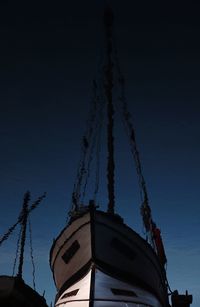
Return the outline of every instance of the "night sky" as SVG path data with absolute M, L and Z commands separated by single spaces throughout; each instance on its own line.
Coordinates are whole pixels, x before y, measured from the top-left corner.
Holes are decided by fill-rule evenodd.
M 2 235 L 16 220 L 22 204 L 23 195 L 27 190 L 31 191 L 33 201 L 46 190 L 47 196 L 39 208 L 32 213 L 33 241 L 36 266 L 36 288 L 42 294 L 44 290 L 47 303 L 53 301 L 56 293 L 48 263 L 49 251 L 53 240 L 64 226 L 71 203 L 71 196 L 80 154 L 80 144 L 88 114 L 92 91 L 92 80 L 99 72 L 99 67 L 104 49 L 104 35 L 102 21 L 103 9 L 106 1 L 76 0 L 64 3 L 23 4 L 8 2 L 0 6 L 0 142 L 1 146 L 0 165 L 0 234 Z M 115 15 L 115 33 L 120 63 L 126 82 L 126 96 L 130 111 L 133 116 L 137 139 L 154 219 L 161 228 L 168 261 L 168 277 L 171 288 L 183 292 L 187 289 L 194 297 L 193 307 L 199 306 L 200 298 L 200 265 L 199 261 L 200 249 L 200 207 L 199 202 L 200 140 L 200 30 L 199 7 L 191 1 L 187 6 L 182 3 L 171 6 L 158 5 L 145 1 L 136 6 L 132 0 L 112 0 L 111 4 Z M 117 135 L 116 140 L 117 161 L 119 165 L 116 182 L 116 211 L 123 216 L 126 223 L 142 234 L 142 223 L 140 215 L 140 201 L 136 175 L 127 140 L 120 124 L 116 124 Z M 17 232 L 1 248 L 0 266 L 1 274 L 11 274 L 15 255 Z M 24 271 L 24 279 L 31 285 L 30 259 L 27 246 L 27 255 Z M 103 189 L 98 201 L 104 209 L 107 202 L 107 197 Z

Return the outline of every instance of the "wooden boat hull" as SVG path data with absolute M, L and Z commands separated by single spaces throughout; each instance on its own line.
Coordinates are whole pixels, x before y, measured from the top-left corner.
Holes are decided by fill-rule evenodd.
M 92 268 L 98 269 L 98 272 L 104 272 L 105 276 L 109 276 L 108 279 L 116 282 L 123 283 L 134 289 L 139 289 L 145 293 L 150 293 L 158 303 L 154 306 L 168 306 L 168 301 L 164 271 L 161 266 L 155 253 L 149 244 L 134 231 L 123 223 L 122 219 L 116 216 L 110 215 L 101 211 L 91 209 L 85 213 L 74 221 L 64 229 L 55 241 L 52 247 L 50 255 L 50 263 L 54 278 L 55 283 L 58 290 L 57 301 L 61 298 L 64 292 L 88 275 Z M 96 303 L 94 306 L 104 306 Z M 93 281 L 89 287 L 93 288 Z M 99 273 L 94 275 L 100 277 Z

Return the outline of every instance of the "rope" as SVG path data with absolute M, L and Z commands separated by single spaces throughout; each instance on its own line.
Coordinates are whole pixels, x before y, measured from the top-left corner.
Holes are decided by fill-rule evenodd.
M 72 211 L 77 211 L 79 207 L 80 203 L 81 188 L 84 175 L 85 175 L 85 163 L 87 151 L 88 146 L 88 142 L 85 136 L 84 135 L 82 142 L 82 158 L 80 159 L 79 166 L 77 172 L 77 177 L 74 187 L 72 195 Z
M 84 201 L 86 193 L 87 186 L 90 175 L 90 170 L 93 159 L 94 158 L 93 155 L 96 142 L 96 127 L 95 130 L 95 134 L 93 138 L 90 150 L 88 157 L 87 166 L 85 170 L 85 175 L 86 173 L 85 179 L 85 183 L 83 185 L 83 189 L 81 203 L 84 203 Z
M 14 261 L 13 268 L 12 276 L 16 275 L 15 274 L 16 266 L 18 257 L 19 257 L 20 240 L 21 240 L 22 229 L 20 226 L 20 229 L 17 242 L 16 252 Z
M 82 200 L 82 204 L 84 201 L 84 199 L 86 194 L 86 190 L 88 182 L 88 180 L 90 176 L 90 170 L 91 166 L 94 156 L 93 157 L 94 150 L 96 143 L 98 132 L 98 124 L 97 117 L 99 112 L 98 108 L 98 104 L 97 87 L 96 80 L 93 84 L 93 91 L 94 99 L 93 97 L 95 108 L 95 112 L 94 116 L 93 129 L 91 136 L 91 141 L 89 145 L 90 148 L 89 153 L 87 159 L 85 173 L 86 174 L 85 178 L 85 182 L 83 185 Z
M 27 220 L 29 215 L 32 210 L 36 209 L 42 200 L 46 197 L 46 193 L 45 193 L 39 197 L 36 201 L 32 203 L 32 204 L 28 209 L 28 204 L 30 200 L 30 193 L 28 190 L 24 195 L 24 199 L 22 209 L 16 223 L 8 229 L 8 230 L 2 237 L 0 241 L 0 245 L 5 241 L 7 240 L 14 230 L 18 224 L 21 224 L 21 226 L 18 237 L 17 244 L 16 252 L 13 267 L 13 271 L 12 276 L 14 276 L 17 262 L 19 256 L 19 261 L 17 277 L 21 278 L 22 280 L 22 272 L 24 260 L 24 253 L 26 237 Z M 32 234 L 30 222 L 29 220 L 30 247 L 31 258 L 33 269 L 33 286 L 35 290 L 35 268 L 33 258 L 32 238 Z
M 26 237 L 27 220 L 28 214 L 28 204 L 30 200 L 30 193 L 31 192 L 27 191 L 24 196 L 24 200 L 22 214 L 22 223 L 21 221 L 22 229 L 21 239 L 20 250 L 19 263 L 17 276 L 20 278 L 22 278 L 22 273 L 24 258 L 24 252 Z
M 117 49 L 114 41 L 114 53 L 116 64 L 118 76 L 118 81 L 120 85 L 121 91 L 120 96 L 120 100 L 122 104 L 122 114 L 123 122 L 126 132 L 128 136 L 132 154 L 135 162 L 136 170 L 138 177 L 138 181 L 140 189 L 140 194 L 142 202 L 148 204 L 148 197 L 145 180 L 142 172 L 142 168 L 138 149 L 136 139 L 134 127 L 131 120 L 131 115 L 129 111 L 128 112 L 128 107 L 125 96 L 125 81 L 121 71 L 118 58 Z
M 94 98 L 96 102 L 96 116 L 94 126 L 93 134 L 90 146 L 90 151 L 89 151 L 87 164 L 86 171 L 85 183 L 84 184 L 82 198 L 82 202 L 83 204 L 86 193 L 88 182 L 92 174 L 91 173 L 91 166 L 94 159 L 94 152 L 96 147 L 96 161 L 95 170 L 94 187 L 93 200 L 96 200 L 97 192 L 98 194 L 99 184 L 100 163 L 100 158 L 101 138 L 102 126 L 103 116 L 103 112 L 104 104 L 100 102 L 100 99 L 98 94 L 97 93 L 98 87 L 97 89 L 97 85 L 94 90 Z
M 149 205 L 146 184 L 143 174 L 142 169 L 139 152 L 138 150 L 135 133 L 133 123 L 132 125 L 131 116 L 129 112 L 127 104 L 125 97 L 125 83 L 124 79 L 120 70 L 119 63 L 117 55 L 117 51 L 115 51 L 115 59 L 117 64 L 118 80 L 120 84 L 121 88 L 120 100 L 122 105 L 122 111 L 123 123 L 126 128 L 127 135 L 129 136 L 129 141 L 136 168 L 136 172 L 138 176 L 138 181 L 140 190 L 140 194 L 142 202 L 141 209 L 141 213 L 146 232 L 146 237 L 150 243 L 157 254 L 163 268 L 167 261 L 162 240 L 160 233 L 160 231 L 156 226 L 152 218 L 151 209 Z
M 166 280 L 167 287 L 169 291 L 170 295 L 173 294 L 173 291 L 172 291 L 168 281 L 167 276 L 165 276 Z
M 21 218 L 19 217 L 16 223 L 8 229 L 8 231 L 4 234 L 0 240 L 0 247 L 2 243 L 8 239 L 11 234 L 12 234 L 16 227 L 21 221 Z
M 88 162 L 86 161 L 89 161 L 88 154 L 90 158 L 90 156 L 89 152 L 89 148 L 91 148 L 91 142 L 95 128 L 94 130 L 95 121 L 97 113 L 97 104 L 95 98 L 91 100 L 89 116 L 87 123 L 86 131 L 83 137 L 82 141 L 82 145 L 81 156 L 77 172 L 76 179 L 74 185 L 72 196 L 72 207 L 71 211 L 77 211 L 80 205 L 80 197 L 84 195 L 84 188 L 85 184 L 83 184 L 83 181 L 87 182 L 87 176 Z M 93 81 L 93 87 L 94 93 L 96 90 L 96 81 Z
M 6 241 L 13 232 L 18 224 L 21 224 L 23 217 L 23 215 L 22 210 L 19 215 L 16 223 L 8 229 L 6 233 L 4 234 L 0 240 L 0 247 L 4 241 Z M 46 197 L 46 193 L 45 193 L 35 201 L 28 210 L 28 214 L 30 214 L 31 211 L 37 208 L 37 207 L 42 200 Z
M 135 164 L 136 171 L 137 175 L 141 201 L 142 203 L 140 211 L 143 219 L 143 223 L 146 231 L 146 238 L 150 243 L 155 251 L 156 251 L 152 228 L 153 222 L 151 213 L 151 209 L 149 205 L 148 195 L 147 191 L 146 184 L 143 174 L 139 153 L 137 145 L 135 132 L 130 112 L 128 110 L 127 102 L 125 96 L 125 81 L 120 68 L 115 40 L 114 41 L 114 56 L 116 64 L 116 68 L 118 76 L 118 81 L 121 89 L 119 98 L 121 102 L 121 110 L 122 120 L 126 133 L 128 137 L 131 150 Z
M 94 194 L 93 198 L 96 203 L 96 200 L 99 189 L 100 171 L 100 159 L 101 147 L 101 143 L 102 129 L 103 125 L 104 113 L 103 114 L 105 104 L 101 103 L 101 105 L 99 102 L 100 107 L 99 118 L 98 127 L 97 138 L 96 155 L 96 168 L 95 185 Z M 103 99 L 102 100 L 103 102 Z
M 41 202 L 46 196 L 46 192 L 44 192 L 43 195 L 42 195 L 39 197 L 38 198 L 35 202 L 33 202 L 28 211 L 28 214 L 30 214 L 30 212 L 38 207 L 38 206 Z
M 35 279 L 35 267 L 33 253 L 32 235 L 32 230 L 30 216 L 29 219 L 29 236 L 30 250 L 30 254 L 32 266 L 32 270 L 33 284 L 33 289 L 36 290 Z
M 35 209 L 46 196 L 46 193 L 45 193 L 41 196 L 34 202 L 32 204 L 30 207 L 31 208 L 28 208 L 28 204 L 30 200 L 30 193 L 31 192 L 27 191 L 24 196 L 24 200 L 22 212 L 21 217 L 22 232 L 21 237 L 21 241 L 20 252 L 19 261 L 18 272 L 17 276 L 20 278 L 22 278 L 22 272 L 24 260 L 24 251 L 26 238 L 26 234 L 27 222 L 28 216 L 31 211 Z

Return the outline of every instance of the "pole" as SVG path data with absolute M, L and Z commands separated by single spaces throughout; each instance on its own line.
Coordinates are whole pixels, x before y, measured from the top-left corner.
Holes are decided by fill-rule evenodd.
M 113 14 L 111 8 L 107 7 L 104 14 L 104 22 L 105 26 L 106 38 L 107 63 L 105 67 L 105 92 L 107 99 L 107 114 L 108 118 L 107 131 L 107 138 L 108 160 L 107 168 L 108 190 L 108 213 L 114 214 L 115 201 L 114 184 L 114 172 L 115 168 L 114 159 L 114 139 L 113 134 L 114 122 L 113 118 L 114 114 L 113 99 L 112 95 L 113 81 L 113 71 L 112 50 L 113 48 L 112 43 L 112 34 Z

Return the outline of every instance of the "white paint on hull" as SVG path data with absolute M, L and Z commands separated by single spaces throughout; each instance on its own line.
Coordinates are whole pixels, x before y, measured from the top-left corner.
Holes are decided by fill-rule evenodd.
M 72 286 L 63 292 L 61 296 L 56 303 L 56 307 L 89 307 L 89 301 L 92 300 L 94 307 L 143 307 L 147 306 L 160 307 L 162 306 L 155 296 L 148 292 L 136 286 L 123 282 L 112 277 L 96 269 L 92 280 L 92 270 L 89 271 L 87 275 Z M 124 294 L 117 295 L 113 293 L 112 289 L 119 290 Z M 91 289 L 94 285 L 94 294 L 91 298 Z M 78 291 L 75 295 L 70 295 Z
M 58 300 L 56 304 L 56 306 L 62 307 L 63 306 L 69 306 L 69 304 L 75 303 L 79 304 L 80 303 L 82 304 L 83 302 L 78 302 L 81 301 L 89 301 L 90 296 L 91 278 L 91 269 L 88 274 L 83 278 L 70 287 L 62 293 L 61 297 Z M 82 307 L 82 306 L 86 307 L 88 305 L 86 304 L 84 305 L 71 305 L 73 306 Z M 72 294 L 74 290 L 75 291 L 78 290 L 77 294 L 75 295 L 70 295 L 71 292 Z

